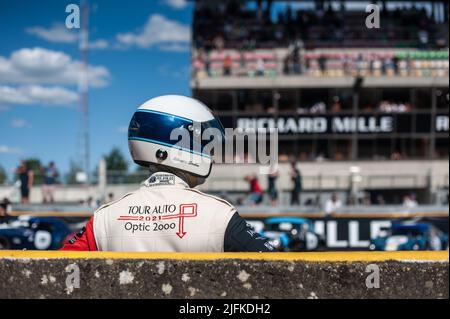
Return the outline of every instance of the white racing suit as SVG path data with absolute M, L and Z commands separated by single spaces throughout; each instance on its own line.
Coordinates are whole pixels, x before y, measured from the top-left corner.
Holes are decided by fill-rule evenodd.
M 150 252 L 215 252 L 232 251 L 265 252 L 273 250 L 267 240 L 256 233 L 239 215 L 234 207 L 226 201 L 191 188 L 180 178 L 170 173 L 161 172 L 151 175 L 138 190 L 125 195 L 121 199 L 107 204 L 99 208 L 83 230 L 65 244 L 63 250 L 135 251 Z

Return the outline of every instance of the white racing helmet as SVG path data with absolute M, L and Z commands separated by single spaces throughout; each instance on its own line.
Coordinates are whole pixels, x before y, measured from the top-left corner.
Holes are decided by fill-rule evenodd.
M 196 99 L 177 95 L 165 95 L 148 100 L 138 108 L 130 122 L 128 133 L 128 142 L 131 155 L 135 163 L 148 168 L 156 166 L 161 170 L 180 171 L 201 178 L 209 177 L 213 161 L 209 146 L 205 147 L 213 139 L 203 141 L 200 136 L 207 128 L 214 128 L 213 132 L 220 132 L 214 135 L 215 142 L 224 140 L 224 130 L 222 124 L 214 116 L 208 107 Z M 188 142 L 180 140 L 189 136 Z

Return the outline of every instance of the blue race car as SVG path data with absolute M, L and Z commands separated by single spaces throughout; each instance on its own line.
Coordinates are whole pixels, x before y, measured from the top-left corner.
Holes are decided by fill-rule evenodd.
M 314 231 L 314 226 L 312 222 L 307 219 L 294 217 L 272 217 L 274 218 L 269 218 L 264 221 L 264 228 L 261 234 L 266 237 L 275 248 L 282 251 L 308 251 L 320 249 L 324 244 L 324 239 Z
M 378 237 L 372 240 L 369 249 L 372 250 L 393 251 L 404 250 L 443 250 L 448 249 L 448 235 L 443 233 L 443 232 L 430 223 L 421 222 L 419 223 L 401 223 L 393 224 L 387 235 Z
M 40 250 L 56 250 L 60 248 L 68 235 L 72 232 L 68 227 L 65 222 L 57 218 L 49 217 L 39 217 L 21 216 L 17 218 L 9 218 L 2 223 L 0 219 L 0 249 L 17 249 Z

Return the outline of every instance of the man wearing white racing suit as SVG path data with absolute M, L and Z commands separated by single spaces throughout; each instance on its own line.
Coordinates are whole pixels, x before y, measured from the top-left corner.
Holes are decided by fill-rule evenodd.
M 250 227 L 231 204 L 219 198 L 205 194 L 193 188 L 204 182 L 210 173 L 213 161 L 211 154 L 205 152 L 206 146 L 202 140 L 195 148 L 195 136 L 211 127 L 224 138 L 222 125 L 205 105 L 194 99 L 182 96 L 169 95 L 155 98 L 143 103 L 135 113 L 130 123 L 128 136 L 131 155 L 136 163 L 149 169 L 152 173 L 138 190 L 125 195 L 120 199 L 100 207 L 84 228 L 64 245 L 63 250 L 175 252 L 269 252 L 274 250 L 270 244 Z M 184 130 L 194 142 L 182 147 L 174 141 L 172 134 L 177 130 Z

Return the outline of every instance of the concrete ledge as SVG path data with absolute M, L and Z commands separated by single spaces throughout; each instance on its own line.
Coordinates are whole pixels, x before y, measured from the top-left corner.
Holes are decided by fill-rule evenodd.
M 96 253 L 76 252 L 0 251 L 0 298 L 448 298 L 448 252 L 358 252 L 250 254 L 242 253 L 231 254 L 191 253 L 122 253 L 100 252 Z M 374 269 L 379 269 L 379 288 L 368 288 L 366 281 L 373 282 Z M 77 278 L 79 276 L 79 288 L 76 288 Z

